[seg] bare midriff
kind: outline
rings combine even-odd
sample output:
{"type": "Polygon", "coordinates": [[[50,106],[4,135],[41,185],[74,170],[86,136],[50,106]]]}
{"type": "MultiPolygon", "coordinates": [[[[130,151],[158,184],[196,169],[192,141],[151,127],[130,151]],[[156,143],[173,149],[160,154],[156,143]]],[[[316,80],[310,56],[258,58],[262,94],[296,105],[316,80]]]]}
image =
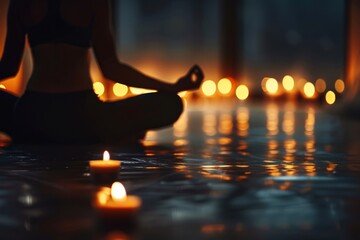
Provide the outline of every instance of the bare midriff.
{"type": "Polygon", "coordinates": [[[27,86],[28,90],[49,93],[60,93],[89,90],[92,89],[92,83],[90,75],[89,56],[90,53],[88,48],[84,48],[61,43],[50,43],[48,44],[44,44],[38,45],[32,48],[33,62],[33,71],[27,86]]]}

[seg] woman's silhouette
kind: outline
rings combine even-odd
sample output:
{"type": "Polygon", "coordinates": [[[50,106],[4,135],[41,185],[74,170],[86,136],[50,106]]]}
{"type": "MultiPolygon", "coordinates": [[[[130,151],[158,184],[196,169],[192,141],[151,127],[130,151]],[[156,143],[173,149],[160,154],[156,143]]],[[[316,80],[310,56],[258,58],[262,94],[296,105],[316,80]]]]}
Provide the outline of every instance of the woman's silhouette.
{"type": "MultiPolygon", "coordinates": [[[[33,58],[33,71],[24,94],[17,100],[13,111],[14,121],[5,121],[8,114],[1,114],[5,126],[0,126],[1,130],[11,132],[17,142],[74,143],[116,142],[139,136],[147,130],[170,125],[178,119],[183,109],[182,100],[178,97],[177,92],[199,88],[203,79],[203,73],[198,66],[192,67],[186,75],[182,77],[174,84],[167,83],[145,75],[131,67],[118,61],[114,39],[110,22],[110,6],[108,0],[11,0],[8,11],[7,32],[4,52],[0,64],[0,80],[13,76],[17,73],[23,53],[26,35],[29,42],[33,58]],[[115,102],[101,102],[93,92],[89,71],[89,54],[91,48],[105,77],[120,83],[130,86],[157,90],[157,92],[138,96],[115,102]]],[[[1,102],[11,110],[16,98],[11,96],[3,96],[1,102]]]]}

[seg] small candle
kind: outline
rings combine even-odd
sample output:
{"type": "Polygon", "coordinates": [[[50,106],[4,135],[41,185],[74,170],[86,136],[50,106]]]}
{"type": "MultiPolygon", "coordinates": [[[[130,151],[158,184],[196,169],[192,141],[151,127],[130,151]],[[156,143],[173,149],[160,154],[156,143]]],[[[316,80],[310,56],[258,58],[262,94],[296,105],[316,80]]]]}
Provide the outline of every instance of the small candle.
{"type": "Polygon", "coordinates": [[[132,218],[139,209],[141,205],[141,200],[138,196],[127,195],[124,186],[119,182],[114,182],[111,187],[104,187],[99,190],[96,195],[93,205],[96,210],[100,216],[104,219],[111,220],[128,220],[132,218]]]}
{"type": "Polygon", "coordinates": [[[103,160],[92,160],[89,162],[90,166],[91,174],[96,181],[105,182],[111,182],[115,181],[118,175],[119,169],[120,171],[121,162],[116,160],[110,160],[110,155],[108,151],[105,151],[103,155],[103,160]]]}

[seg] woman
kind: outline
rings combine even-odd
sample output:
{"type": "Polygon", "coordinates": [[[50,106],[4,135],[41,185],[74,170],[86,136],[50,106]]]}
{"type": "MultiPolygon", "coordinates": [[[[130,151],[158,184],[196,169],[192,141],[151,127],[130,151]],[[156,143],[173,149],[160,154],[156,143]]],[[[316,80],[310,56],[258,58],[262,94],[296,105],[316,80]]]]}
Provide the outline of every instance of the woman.
{"type": "Polygon", "coordinates": [[[182,112],[183,108],[182,102],[176,93],[181,91],[198,89],[203,79],[203,73],[198,66],[192,67],[186,75],[182,77],[174,84],[164,82],[145,75],[131,67],[118,61],[116,54],[116,48],[110,22],[110,6],[108,1],[104,0],[11,0],[8,12],[8,28],[3,56],[0,63],[0,80],[13,76],[17,73],[23,53],[26,35],[32,51],[34,67],[24,95],[17,101],[14,112],[14,123],[13,134],[16,142],[75,143],[118,142],[130,137],[137,138],[147,130],[171,125],[176,121],[182,112]],[[130,98],[116,102],[106,103],[99,101],[93,91],[89,71],[89,52],[91,48],[105,77],[128,86],[157,90],[158,92],[130,98]]]}

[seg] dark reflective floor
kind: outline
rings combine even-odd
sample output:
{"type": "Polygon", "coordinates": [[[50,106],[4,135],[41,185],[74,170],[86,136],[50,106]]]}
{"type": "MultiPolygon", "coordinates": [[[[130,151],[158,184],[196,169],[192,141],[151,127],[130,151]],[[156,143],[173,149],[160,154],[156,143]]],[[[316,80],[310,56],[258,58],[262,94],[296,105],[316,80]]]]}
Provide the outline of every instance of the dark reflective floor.
{"type": "Polygon", "coordinates": [[[234,103],[225,101],[189,104],[188,110],[172,129],[149,133],[143,147],[139,146],[126,147],[116,146],[16,146],[0,149],[0,239],[221,239],[360,239],[360,122],[342,119],[335,115],[328,114],[322,106],[309,104],[281,103],[234,103]],[[112,158],[123,160],[122,170],[118,177],[130,193],[142,197],[143,205],[135,223],[112,226],[99,220],[90,203],[100,185],[93,183],[88,166],[89,159],[101,159],[102,153],[106,149],[110,151],[112,158]]]}

